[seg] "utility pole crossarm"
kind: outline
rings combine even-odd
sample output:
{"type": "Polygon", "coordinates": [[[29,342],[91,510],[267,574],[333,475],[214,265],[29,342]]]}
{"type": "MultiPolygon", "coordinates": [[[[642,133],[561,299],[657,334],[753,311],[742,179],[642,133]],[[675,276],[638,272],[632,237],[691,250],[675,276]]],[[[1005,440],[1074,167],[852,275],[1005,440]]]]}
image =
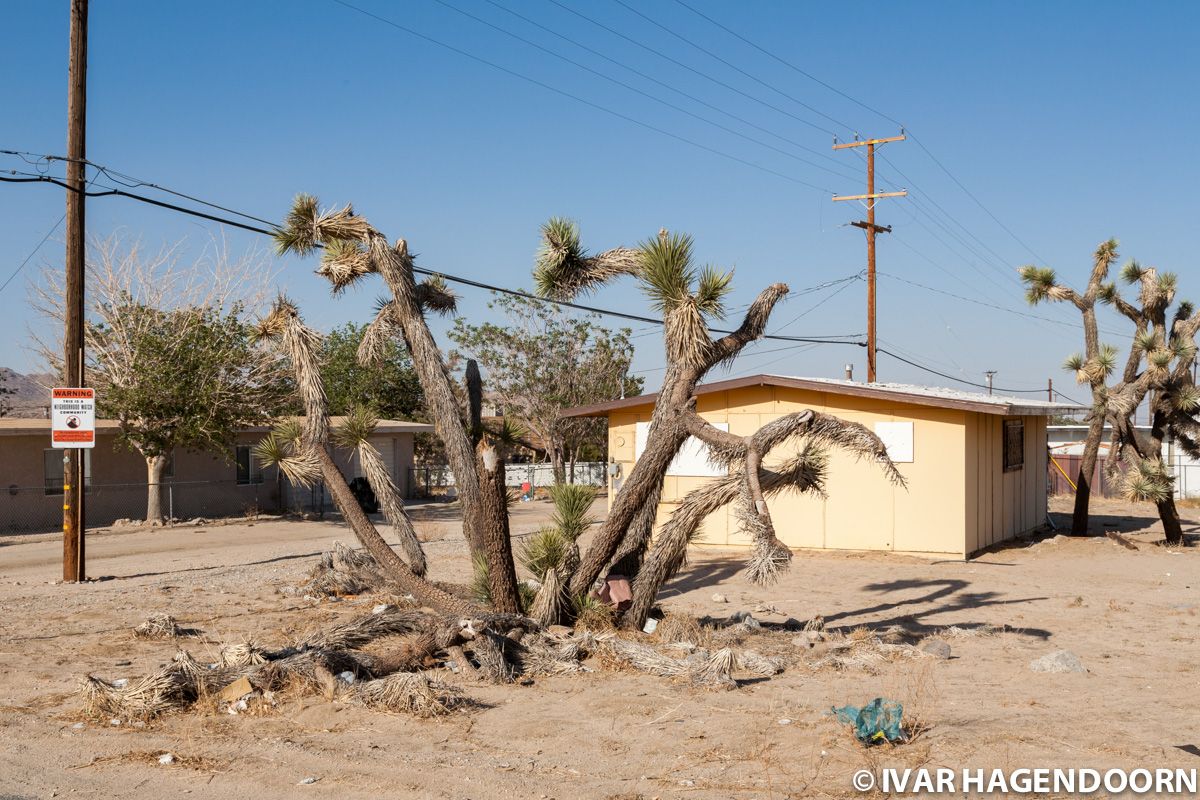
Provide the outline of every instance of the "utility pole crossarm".
{"type": "Polygon", "coordinates": [[[832,149],[836,150],[866,146],[872,146],[893,142],[902,141],[906,140],[906,136],[902,134],[898,136],[892,137],[863,140],[857,140],[853,142],[835,143],[832,149]]]}
{"type": "Polygon", "coordinates": [[[904,197],[908,194],[906,190],[899,190],[901,191],[852,195],[834,195],[832,198],[833,202],[896,197],[904,197]]]}
{"type": "Polygon", "coordinates": [[[845,143],[834,143],[833,150],[866,147],[867,185],[865,194],[843,196],[835,195],[831,198],[834,202],[860,200],[867,200],[867,220],[851,222],[853,226],[861,228],[866,232],[867,244],[867,382],[873,383],[877,380],[876,363],[877,340],[876,331],[876,237],[877,233],[891,233],[891,227],[878,225],[875,221],[875,207],[878,199],[907,196],[907,191],[875,192],[875,168],[874,161],[876,147],[891,142],[904,141],[906,137],[903,133],[898,136],[854,141],[845,143]]]}

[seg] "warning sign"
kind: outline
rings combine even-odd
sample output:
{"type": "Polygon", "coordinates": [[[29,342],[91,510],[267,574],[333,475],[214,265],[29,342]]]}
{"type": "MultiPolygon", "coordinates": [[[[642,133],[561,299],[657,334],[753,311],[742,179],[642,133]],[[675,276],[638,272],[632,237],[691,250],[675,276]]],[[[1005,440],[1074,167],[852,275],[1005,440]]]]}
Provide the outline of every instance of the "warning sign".
{"type": "Polygon", "coordinates": [[[57,448],[92,448],[95,444],[95,390],[90,388],[53,388],[51,408],[52,434],[52,447],[57,448]]]}

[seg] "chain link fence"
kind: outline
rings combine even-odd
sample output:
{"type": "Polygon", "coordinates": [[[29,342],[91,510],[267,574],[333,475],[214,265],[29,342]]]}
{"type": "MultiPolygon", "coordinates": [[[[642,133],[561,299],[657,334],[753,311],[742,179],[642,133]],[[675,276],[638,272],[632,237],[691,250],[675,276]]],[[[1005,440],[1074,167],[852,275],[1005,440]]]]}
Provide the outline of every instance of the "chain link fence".
{"type": "MultiPolygon", "coordinates": [[[[286,512],[323,514],[334,508],[330,495],[320,483],[310,487],[290,487],[286,481],[266,480],[252,482],[222,481],[168,481],[159,486],[163,519],[182,521],[200,518],[209,519],[252,516],[262,513],[278,514],[286,512]]],[[[63,494],[61,484],[54,486],[11,486],[5,491],[0,490],[0,534],[51,532],[61,530],[63,518],[63,494]]],[[[105,483],[89,482],[85,490],[84,510],[87,528],[107,527],[120,520],[144,520],[147,512],[149,489],[146,483],[105,483]]]]}
{"type": "MultiPolygon", "coordinates": [[[[415,498],[431,497],[442,494],[455,485],[454,477],[448,465],[412,466],[408,471],[409,496],[415,498]]],[[[555,483],[552,464],[546,463],[532,464],[505,464],[506,485],[510,487],[520,487],[527,482],[534,488],[550,486],[555,483]]],[[[573,482],[582,485],[605,486],[607,481],[607,464],[603,462],[577,462],[574,467],[573,482]]]]}

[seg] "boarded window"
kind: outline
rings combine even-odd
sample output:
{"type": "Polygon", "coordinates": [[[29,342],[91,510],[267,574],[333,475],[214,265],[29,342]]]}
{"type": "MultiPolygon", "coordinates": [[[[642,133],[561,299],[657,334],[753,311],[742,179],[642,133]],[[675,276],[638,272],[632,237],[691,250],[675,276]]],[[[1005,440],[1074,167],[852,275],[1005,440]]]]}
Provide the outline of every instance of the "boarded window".
{"type": "MultiPolygon", "coordinates": [[[[714,477],[727,475],[729,469],[709,461],[709,453],[707,445],[694,437],[689,437],[685,442],[669,466],[665,474],[669,476],[698,477],[714,477]]],[[[635,460],[640,458],[648,441],[650,422],[637,422],[635,432],[635,460]]],[[[728,432],[729,424],[724,422],[711,423],[718,430],[728,432]]]]}
{"type": "Polygon", "coordinates": [[[1024,461],[1024,420],[1005,420],[1003,424],[1004,457],[1003,468],[1005,472],[1023,469],[1024,461]]]}
{"type": "Polygon", "coordinates": [[[242,485],[262,483],[263,479],[259,463],[255,457],[250,446],[246,445],[238,445],[236,449],[236,483],[242,485]]]}

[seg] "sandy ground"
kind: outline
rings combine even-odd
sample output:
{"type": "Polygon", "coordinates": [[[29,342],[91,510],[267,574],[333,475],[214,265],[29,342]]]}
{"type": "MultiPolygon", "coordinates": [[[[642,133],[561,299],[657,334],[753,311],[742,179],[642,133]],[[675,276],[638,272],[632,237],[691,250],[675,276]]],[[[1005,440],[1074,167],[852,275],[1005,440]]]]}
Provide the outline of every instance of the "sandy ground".
{"type": "MultiPolygon", "coordinates": [[[[1101,502],[1096,522],[1124,529],[1139,549],[1132,552],[1106,539],[1053,539],[996,550],[964,563],[872,555],[800,553],[783,582],[765,590],[742,578],[739,552],[699,552],[662,597],[666,608],[722,616],[763,603],[801,620],[822,614],[830,627],[906,625],[919,631],[1008,625],[999,635],[951,638],[952,658],[887,662],[879,672],[814,670],[800,660],[780,676],[748,682],[735,691],[713,693],[634,673],[605,671],[537,680],[533,686],[465,686],[485,706],[428,722],[310,698],[290,700],[268,716],[180,713],[141,727],[83,723],[72,691],[85,672],[112,678],[142,675],[174,654],[175,643],[134,639],[129,630],[153,612],[168,612],[205,633],[182,643],[204,660],[223,641],[249,635],[268,645],[282,644],[301,631],[370,607],[370,598],[320,603],[280,594],[276,588],[297,582],[334,540],[353,542],[346,529],[332,522],[279,522],[93,534],[88,544],[90,575],[113,577],[83,585],[59,585],[61,544],[50,536],[0,540],[0,797],[428,798],[761,798],[853,796],[849,778],[856,769],[885,766],[974,767],[1200,767],[1200,735],[1193,712],[1200,657],[1200,548],[1169,550],[1156,546],[1152,509],[1101,502]],[[899,699],[926,730],[909,744],[865,749],[828,715],[829,706],[865,702],[877,696],[899,699]],[[1050,675],[1029,670],[1030,661],[1060,648],[1078,654],[1088,672],[1050,675]],[[175,753],[175,765],[159,766],[161,752],[175,753]]],[[[462,582],[469,571],[459,526],[447,507],[428,506],[418,523],[435,577],[462,582]]],[[[547,503],[517,506],[513,532],[529,532],[546,516],[547,503]]],[[[1184,508],[1191,531],[1198,512],[1184,508]]]]}

